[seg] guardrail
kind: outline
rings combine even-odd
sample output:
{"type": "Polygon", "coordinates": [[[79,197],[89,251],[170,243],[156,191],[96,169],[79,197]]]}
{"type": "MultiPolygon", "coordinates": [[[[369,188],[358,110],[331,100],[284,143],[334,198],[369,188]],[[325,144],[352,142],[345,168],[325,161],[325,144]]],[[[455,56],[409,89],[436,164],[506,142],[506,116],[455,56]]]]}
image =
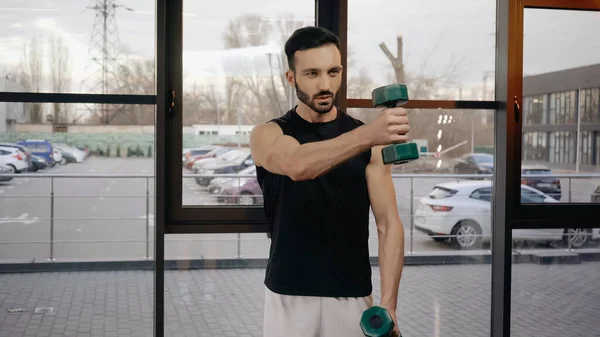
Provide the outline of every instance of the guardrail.
{"type": "MultiPolygon", "coordinates": [[[[36,173],[22,173],[20,174],[0,174],[0,177],[9,176],[15,179],[25,178],[50,179],[50,188],[49,195],[0,195],[0,200],[4,198],[48,198],[50,205],[50,216],[46,218],[41,218],[37,220],[49,220],[50,224],[49,253],[49,261],[55,261],[54,250],[54,243],[104,242],[100,240],[82,241],[71,240],[67,241],[63,240],[59,241],[55,240],[55,220],[142,220],[139,218],[118,217],[86,218],[59,218],[55,216],[55,200],[63,198],[74,198],[74,196],[55,195],[55,180],[60,179],[100,179],[104,178],[119,179],[139,179],[145,181],[145,194],[111,195],[77,195],[76,198],[145,198],[145,259],[151,259],[150,248],[150,218],[151,200],[153,196],[151,192],[150,183],[155,177],[151,174],[58,174],[36,173]]],[[[494,175],[472,174],[393,174],[393,179],[408,179],[410,184],[409,195],[397,194],[396,198],[409,197],[410,240],[407,254],[414,254],[414,239],[435,237],[436,238],[452,238],[458,235],[415,235],[415,215],[414,198],[426,195],[416,195],[414,181],[418,179],[454,179],[458,180],[467,179],[491,179],[494,175]]],[[[564,174],[542,175],[529,174],[521,177],[526,178],[550,178],[568,179],[568,202],[572,201],[572,179],[600,179],[600,174],[564,174]]],[[[255,174],[183,174],[183,178],[254,178],[255,174]]],[[[38,241],[26,241],[12,242],[0,241],[0,244],[21,243],[42,243],[38,241]]],[[[241,257],[240,235],[238,233],[237,240],[238,253],[236,257],[241,257]]],[[[572,250],[572,235],[569,231],[568,250],[572,250]]],[[[2,218],[3,221],[20,220],[16,218],[2,218]]],[[[111,240],[107,242],[121,242],[124,240],[111,240]]],[[[475,237],[490,237],[485,235],[475,235],[475,237]]],[[[239,197],[239,195],[227,195],[231,197],[239,197]]]]}

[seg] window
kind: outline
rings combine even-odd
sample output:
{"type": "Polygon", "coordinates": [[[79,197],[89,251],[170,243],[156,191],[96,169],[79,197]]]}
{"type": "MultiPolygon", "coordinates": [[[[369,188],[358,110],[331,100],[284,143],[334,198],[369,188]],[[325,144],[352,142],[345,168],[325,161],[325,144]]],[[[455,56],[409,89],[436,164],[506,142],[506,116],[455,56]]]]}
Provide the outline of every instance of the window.
{"type": "MultiPolygon", "coordinates": [[[[546,198],[542,195],[534,192],[530,190],[523,188],[521,188],[521,203],[543,203],[546,198]]],[[[535,173],[531,173],[528,174],[538,174],[540,173],[535,173]]]]}
{"type": "Polygon", "coordinates": [[[409,98],[417,100],[448,99],[455,100],[494,100],[494,48],[480,48],[480,46],[490,46],[494,44],[495,1],[485,0],[474,2],[453,3],[451,6],[447,1],[439,0],[425,2],[402,0],[379,0],[374,3],[362,0],[348,0],[348,55],[347,72],[348,78],[347,97],[354,98],[370,99],[373,88],[391,83],[405,83],[410,87],[409,98]]]}
{"type": "Polygon", "coordinates": [[[472,193],[470,197],[474,199],[491,202],[492,194],[491,188],[483,188],[476,190],[472,193]]]}
{"type": "MultiPolygon", "coordinates": [[[[0,54],[3,60],[0,74],[7,82],[3,89],[0,83],[0,91],[17,92],[114,94],[155,94],[155,86],[155,0],[138,0],[122,5],[117,1],[104,2],[118,4],[103,9],[102,1],[87,1],[53,0],[49,1],[22,1],[12,6],[4,6],[0,10],[3,27],[0,31],[0,54]]],[[[38,122],[46,122],[45,117],[38,113],[36,106],[30,104],[27,113],[33,113],[38,122]]],[[[60,115],[72,122],[75,115],[60,115]]]]}

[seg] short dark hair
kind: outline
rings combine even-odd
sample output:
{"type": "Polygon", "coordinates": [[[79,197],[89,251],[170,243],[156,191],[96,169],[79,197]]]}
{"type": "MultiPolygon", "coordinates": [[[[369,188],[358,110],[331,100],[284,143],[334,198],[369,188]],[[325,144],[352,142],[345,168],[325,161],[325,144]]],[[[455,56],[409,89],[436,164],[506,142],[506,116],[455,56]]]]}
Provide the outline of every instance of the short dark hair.
{"type": "Polygon", "coordinates": [[[322,27],[309,26],[298,29],[290,36],[285,45],[285,51],[290,69],[295,70],[294,60],[295,52],[301,50],[316,48],[330,44],[334,45],[341,51],[339,38],[332,32],[322,27]]]}

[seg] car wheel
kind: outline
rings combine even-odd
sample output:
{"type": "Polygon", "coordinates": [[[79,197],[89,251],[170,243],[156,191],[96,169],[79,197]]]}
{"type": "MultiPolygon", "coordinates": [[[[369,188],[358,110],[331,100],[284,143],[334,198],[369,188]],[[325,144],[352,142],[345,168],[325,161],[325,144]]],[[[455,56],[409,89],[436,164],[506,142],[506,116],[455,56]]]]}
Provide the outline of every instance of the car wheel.
{"type": "Polygon", "coordinates": [[[570,228],[564,230],[563,242],[565,246],[569,246],[569,239],[571,242],[571,248],[579,248],[583,247],[591,240],[592,234],[592,229],[578,228],[570,228]]]}
{"type": "Polygon", "coordinates": [[[253,195],[248,192],[242,192],[238,199],[238,203],[241,205],[254,205],[255,203],[255,199],[253,195]]]}
{"type": "Polygon", "coordinates": [[[67,163],[67,162],[66,158],[62,157],[60,163],[60,165],[66,165],[67,163]]]}
{"type": "Polygon", "coordinates": [[[480,226],[476,222],[469,220],[463,220],[456,224],[452,231],[452,235],[451,240],[452,244],[457,247],[463,249],[475,249],[481,247],[482,239],[481,234],[481,230],[480,226]]]}

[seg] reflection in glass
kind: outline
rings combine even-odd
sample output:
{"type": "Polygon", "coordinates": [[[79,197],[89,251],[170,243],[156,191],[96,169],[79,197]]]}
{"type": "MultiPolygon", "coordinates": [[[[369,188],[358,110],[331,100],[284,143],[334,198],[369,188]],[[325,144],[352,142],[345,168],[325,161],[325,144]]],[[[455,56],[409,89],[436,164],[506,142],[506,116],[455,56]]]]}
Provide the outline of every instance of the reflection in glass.
{"type": "MultiPolygon", "coordinates": [[[[597,146],[600,140],[600,109],[598,104],[600,98],[600,59],[593,46],[586,42],[588,38],[593,38],[591,31],[600,29],[599,12],[537,9],[525,9],[524,23],[523,70],[523,102],[522,183],[561,202],[589,203],[596,187],[600,185],[600,175],[594,175],[600,165],[600,153],[597,146]],[[561,40],[561,48],[551,48],[552,41],[561,40]],[[587,177],[578,177],[586,173],[587,177]]],[[[535,200],[521,200],[522,203],[531,203],[535,200]]]]}

